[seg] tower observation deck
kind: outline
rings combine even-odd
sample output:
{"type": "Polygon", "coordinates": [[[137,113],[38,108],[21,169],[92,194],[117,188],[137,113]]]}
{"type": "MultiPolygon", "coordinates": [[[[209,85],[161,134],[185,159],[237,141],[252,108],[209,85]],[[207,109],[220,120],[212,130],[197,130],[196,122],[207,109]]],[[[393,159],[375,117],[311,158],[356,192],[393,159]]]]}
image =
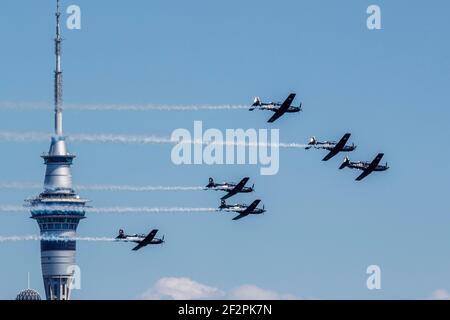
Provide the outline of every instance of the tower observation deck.
{"type": "Polygon", "coordinates": [[[48,153],[42,155],[46,168],[44,190],[39,196],[29,200],[31,218],[36,220],[40,229],[40,233],[43,238],[41,242],[41,264],[45,291],[47,300],[69,300],[71,295],[71,285],[74,281],[74,272],[76,264],[75,258],[76,252],[76,241],[70,239],[75,238],[79,221],[85,218],[86,200],[80,198],[72,187],[71,165],[76,156],[68,152],[63,132],[62,119],[62,80],[61,57],[61,45],[62,41],[60,29],[60,0],[57,0],[55,49],[56,61],[56,66],[54,78],[55,133],[52,139],[48,153]]]}

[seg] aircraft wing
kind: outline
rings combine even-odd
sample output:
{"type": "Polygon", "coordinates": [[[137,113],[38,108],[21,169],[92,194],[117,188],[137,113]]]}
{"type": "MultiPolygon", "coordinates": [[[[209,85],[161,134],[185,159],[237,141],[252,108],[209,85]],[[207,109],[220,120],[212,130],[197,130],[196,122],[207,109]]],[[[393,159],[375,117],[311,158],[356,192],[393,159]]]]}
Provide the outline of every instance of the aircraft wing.
{"type": "Polygon", "coordinates": [[[370,170],[366,169],[363,173],[356,178],[356,181],[360,181],[366,177],[374,171],[372,170],[370,170]]]}
{"type": "Polygon", "coordinates": [[[323,161],[327,161],[329,160],[339,153],[346,144],[349,139],[351,135],[350,133],[346,133],[341,139],[335,146],[322,160],[323,161]]]}
{"type": "Polygon", "coordinates": [[[136,251],[143,247],[147,245],[153,240],[156,235],[158,231],[157,229],[154,229],[134,248],[132,250],[136,251]]]}
{"type": "Polygon", "coordinates": [[[240,181],[237,185],[224,196],[220,199],[222,200],[225,200],[240,192],[244,187],[247,182],[249,181],[249,177],[246,177],[240,181]]]}
{"type": "Polygon", "coordinates": [[[339,153],[339,151],[336,147],[332,149],[322,160],[323,161],[327,161],[329,160],[339,153]]]}
{"type": "Polygon", "coordinates": [[[249,214],[258,206],[261,201],[262,200],[255,200],[252,204],[247,207],[241,214],[245,214],[247,215],[249,214]]]}
{"type": "Polygon", "coordinates": [[[249,215],[258,205],[261,201],[262,200],[255,200],[254,202],[243,211],[237,216],[231,220],[238,220],[249,215]]]}
{"type": "Polygon", "coordinates": [[[371,163],[367,169],[359,176],[356,179],[356,181],[360,181],[373,172],[376,167],[377,167],[384,155],[383,153],[379,153],[371,163]]]}
{"type": "Polygon", "coordinates": [[[346,133],[336,145],[335,148],[339,150],[340,150],[345,146],[349,139],[351,135],[350,133],[346,133]]]}
{"type": "Polygon", "coordinates": [[[282,116],[288,109],[291,105],[296,95],[296,94],[293,93],[288,96],[288,97],[283,103],[280,107],[275,113],[268,121],[270,123],[272,123],[282,116]]]}
{"type": "Polygon", "coordinates": [[[145,246],[146,245],[144,245],[141,243],[139,243],[139,244],[131,250],[136,251],[140,249],[145,246]]]}
{"type": "Polygon", "coordinates": [[[242,214],[240,214],[232,219],[233,220],[238,220],[242,218],[247,216],[249,214],[240,213],[242,214]]]}

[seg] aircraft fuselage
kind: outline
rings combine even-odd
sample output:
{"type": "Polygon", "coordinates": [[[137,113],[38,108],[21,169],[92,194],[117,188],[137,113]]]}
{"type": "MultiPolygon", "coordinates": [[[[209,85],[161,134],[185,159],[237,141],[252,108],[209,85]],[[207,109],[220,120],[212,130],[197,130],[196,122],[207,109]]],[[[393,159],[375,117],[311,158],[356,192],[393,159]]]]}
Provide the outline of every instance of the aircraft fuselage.
{"type": "MultiPolygon", "coordinates": [[[[226,184],[216,184],[212,186],[207,186],[206,188],[211,190],[220,191],[229,191],[233,190],[236,186],[236,184],[230,184],[224,183],[226,184]]],[[[244,187],[238,192],[243,193],[249,193],[253,191],[253,188],[249,187],[244,187]]]]}
{"type": "MultiPolygon", "coordinates": [[[[369,168],[370,164],[369,162],[364,162],[360,161],[362,162],[352,162],[348,163],[347,167],[354,169],[365,170],[369,168]]],[[[375,171],[384,171],[388,169],[389,167],[386,165],[378,165],[372,170],[375,171]]]]}
{"type": "MultiPolygon", "coordinates": [[[[315,147],[313,148],[320,149],[324,149],[329,151],[333,150],[336,146],[337,143],[335,142],[316,142],[318,143],[311,145],[315,147]]],[[[353,145],[346,145],[343,147],[338,151],[343,152],[350,152],[355,150],[357,146],[353,145]]]]}
{"type": "MultiPolygon", "coordinates": [[[[219,207],[219,208],[221,211],[232,212],[240,213],[245,211],[248,207],[247,205],[243,205],[237,204],[235,205],[227,205],[219,207]]],[[[266,210],[260,208],[256,208],[250,212],[248,213],[251,214],[261,214],[265,212],[266,210]]]]}
{"type": "MultiPolygon", "coordinates": [[[[264,104],[259,107],[262,110],[269,110],[275,112],[277,112],[279,109],[281,105],[282,104],[277,104],[271,103],[269,104],[264,104]]],[[[287,110],[286,112],[289,113],[294,113],[302,111],[300,107],[290,106],[287,110]]]]}
{"type": "MultiPolygon", "coordinates": [[[[131,242],[138,243],[142,242],[145,238],[147,236],[143,235],[136,234],[134,235],[125,235],[116,238],[117,240],[125,242],[131,242]]],[[[164,242],[162,239],[154,238],[153,240],[148,243],[150,244],[160,244],[164,242]]]]}
{"type": "Polygon", "coordinates": [[[138,243],[142,241],[145,237],[145,235],[137,234],[133,234],[135,235],[121,235],[115,239],[122,241],[129,242],[133,242],[138,243]]]}
{"type": "Polygon", "coordinates": [[[248,207],[245,205],[237,204],[231,205],[225,204],[227,205],[222,205],[218,208],[221,210],[228,211],[238,212],[243,211],[248,207]]]}

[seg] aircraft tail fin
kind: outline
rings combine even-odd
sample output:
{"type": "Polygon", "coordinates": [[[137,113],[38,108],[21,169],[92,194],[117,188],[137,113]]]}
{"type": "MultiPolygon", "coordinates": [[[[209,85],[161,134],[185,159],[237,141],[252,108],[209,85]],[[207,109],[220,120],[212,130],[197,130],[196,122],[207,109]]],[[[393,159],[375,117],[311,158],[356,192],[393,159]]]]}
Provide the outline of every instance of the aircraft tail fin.
{"type": "Polygon", "coordinates": [[[249,111],[253,111],[256,108],[260,106],[261,106],[261,101],[259,97],[255,97],[254,100],[254,102],[249,110],[249,111]]]}
{"type": "Polygon", "coordinates": [[[119,235],[115,238],[117,239],[121,239],[125,238],[125,234],[123,229],[120,229],[119,231],[119,235]]]}
{"type": "Polygon", "coordinates": [[[214,180],[211,176],[209,179],[209,182],[207,186],[206,185],[207,189],[209,187],[213,187],[214,185],[214,180]]]}
{"type": "Polygon", "coordinates": [[[313,136],[312,136],[309,141],[308,144],[308,146],[304,149],[307,150],[308,150],[312,148],[312,146],[316,145],[317,141],[315,137],[313,136]]]}
{"type": "Polygon", "coordinates": [[[349,157],[346,156],[343,161],[340,167],[338,168],[341,170],[348,166],[350,162],[350,161],[349,157]]]}

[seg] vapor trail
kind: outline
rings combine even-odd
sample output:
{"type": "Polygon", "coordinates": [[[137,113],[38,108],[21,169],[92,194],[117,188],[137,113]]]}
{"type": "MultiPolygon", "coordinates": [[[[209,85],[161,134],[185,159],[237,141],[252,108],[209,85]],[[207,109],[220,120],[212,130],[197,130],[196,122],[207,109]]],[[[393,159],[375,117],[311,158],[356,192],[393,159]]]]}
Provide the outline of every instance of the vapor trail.
{"type": "Polygon", "coordinates": [[[10,142],[44,142],[49,140],[52,136],[53,135],[41,132],[17,132],[4,131],[0,132],[0,139],[1,141],[10,142]]]}
{"type": "Polygon", "coordinates": [[[8,242],[25,241],[35,241],[40,240],[40,238],[39,236],[29,235],[27,236],[0,236],[0,242],[8,242]]]}
{"type": "MultiPolygon", "coordinates": [[[[125,144],[166,144],[175,145],[179,143],[179,141],[174,140],[169,137],[163,137],[152,135],[132,135],[110,134],[72,134],[67,136],[67,141],[79,143],[102,143],[125,144]]],[[[224,146],[228,145],[249,147],[253,146],[266,147],[293,148],[305,148],[309,146],[307,144],[293,143],[257,143],[241,142],[237,141],[233,142],[212,142],[197,140],[186,140],[181,143],[197,145],[220,145],[224,146]]],[[[20,132],[0,131],[0,141],[13,142],[47,142],[53,135],[40,132],[20,132]]]]}
{"type": "MultiPolygon", "coordinates": [[[[165,105],[143,104],[142,105],[134,104],[65,104],[64,110],[89,111],[133,111],[137,112],[148,111],[193,111],[212,110],[210,111],[219,110],[240,110],[250,108],[246,105],[232,105],[228,104],[218,105],[165,105]]],[[[50,105],[45,103],[28,103],[6,102],[0,102],[0,109],[23,110],[51,110],[54,108],[50,105]]]]}
{"type": "Polygon", "coordinates": [[[163,191],[196,191],[203,190],[203,187],[199,186],[194,187],[184,186],[142,186],[120,185],[79,185],[74,188],[78,190],[97,191],[123,191],[140,192],[163,191]]]}
{"type": "MultiPolygon", "coordinates": [[[[82,208],[74,206],[37,206],[32,208],[34,210],[56,210],[65,211],[63,210],[71,211],[75,210],[82,211],[86,211],[86,213],[111,214],[140,213],[188,213],[213,212],[218,210],[214,208],[190,207],[121,207],[117,206],[113,207],[88,207],[82,208]]],[[[24,213],[29,211],[31,207],[22,206],[14,205],[0,205],[0,212],[11,213],[24,213]]]]}
{"type": "Polygon", "coordinates": [[[87,211],[94,213],[153,213],[172,213],[181,212],[185,213],[202,212],[213,212],[218,209],[212,208],[202,208],[180,207],[105,207],[99,208],[91,208],[87,211]]]}
{"type": "MultiPolygon", "coordinates": [[[[203,190],[203,187],[199,186],[144,186],[122,185],[75,185],[74,189],[78,190],[89,191],[113,191],[111,192],[119,191],[142,192],[165,191],[196,191],[203,190]]],[[[32,189],[42,189],[43,185],[38,183],[28,182],[0,182],[0,189],[17,189],[21,190],[32,189]]]]}
{"type": "Polygon", "coordinates": [[[12,213],[21,212],[27,212],[28,210],[24,206],[12,205],[0,205],[0,212],[12,213]]]}
{"type": "MultiPolygon", "coordinates": [[[[163,137],[152,135],[132,135],[110,134],[72,134],[68,136],[67,140],[72,142],[87,143],[102,143],[125,144],[170,144],[174,145],[178,143],[177,141],[173,140],[169,137],[163,137]]],[[[195,144],[196,142],[189,141],[185,143],[191,143],[195,144]]]]}
{"type": "Polygon", "coordinates": [[[62,237],[50,236],[28,235],[23,236],[0,236],[0,243],[5,242],[31,241],[42,241],[40,240],[49,241],[79,241],[100,242],[112,242],[117,240],[111,237],[62,237]]]}
{"type": "Polygon", "coordinates": [[[43,184],[28,182],[0,182],[0,189],[17,189],[21,190],[32,189],[41,189],[43,188],[43,184]]]}

